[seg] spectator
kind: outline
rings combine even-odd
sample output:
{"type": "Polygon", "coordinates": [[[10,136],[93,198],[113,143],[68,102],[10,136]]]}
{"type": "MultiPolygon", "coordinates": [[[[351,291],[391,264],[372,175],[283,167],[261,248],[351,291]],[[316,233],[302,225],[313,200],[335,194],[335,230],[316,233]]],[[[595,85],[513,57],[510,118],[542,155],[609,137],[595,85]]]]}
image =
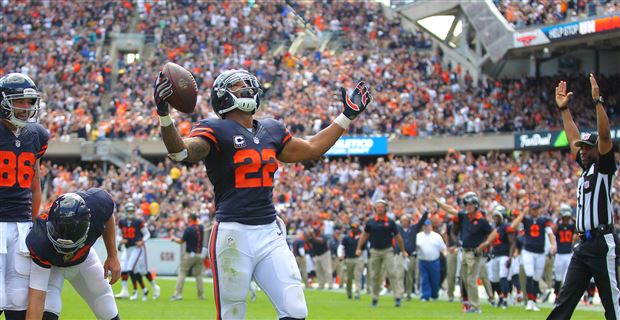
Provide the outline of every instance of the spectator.
{"type": "Polygon", "coordinates": [[[421,301],[429,301],[429,299],[437,300],[438,296],[438,292],[440,284],[440,256],[442,251],[446,249],[445,242],[439,233],[433,231],[432,221],[427,219],[424,223],[423,232],[416,235],[419,258],[419,265],[422,295],[421,296],[421,301]]]}

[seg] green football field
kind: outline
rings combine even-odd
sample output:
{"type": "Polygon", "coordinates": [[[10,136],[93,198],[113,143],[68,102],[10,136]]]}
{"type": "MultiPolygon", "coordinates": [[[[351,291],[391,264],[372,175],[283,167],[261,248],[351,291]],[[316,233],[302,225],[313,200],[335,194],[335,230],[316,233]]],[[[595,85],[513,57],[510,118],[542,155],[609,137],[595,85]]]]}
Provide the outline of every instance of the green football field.
{"type": "MultiPolygon", "coordinates": [[[[360,301],[348,300],[342,291],[328,291],[306,290],[305,294],[309,310],[308,319],[529,319],[544,319],[549,312],[549,308],[541,307],[541,312],[526,312],[522,306],[516,307],[510,307],[506,310],[493,308],[487,303],[482,304],[483,314],[465,314],[461,312],[460,304],[456,302],[450,303],[446,301],[430,302],[421,302],[415,299],[410,302],[403,301],[402,308],[394,308],[392,296],[385,296],[381,297],[378,308],[370,308],[370,295],[363,295],[360,301]]],[[[195,282],[186,282],[183,301],[170,302],[168,298],[172,295],[175,284],[174,280],[159,278],[157,281],[161,288],[161,296],[158,300],[138,301],[116,300],[122,320],[138,319],[215,319],[215,311],[212,286],[209,282],[205,286],[207,299],[202,301],[196,299],[195,282]]],[[[63,292],[63,310],[60,319],[94,319],[93,313],[73,289],[70,283],[66,282],[63,292]]],[[[256,302],[248,301],[247,319],[277,319],[276,314],[269,300],[263,292],[259,292],[256,302]]],[[[604,319],[602,308],[598,307],[590,307],[584,310],[580,307],[575,313],[572,319],[604,319]]],[[[115,293],[120,291],[120,285],[114,285],[115,293]]]]}

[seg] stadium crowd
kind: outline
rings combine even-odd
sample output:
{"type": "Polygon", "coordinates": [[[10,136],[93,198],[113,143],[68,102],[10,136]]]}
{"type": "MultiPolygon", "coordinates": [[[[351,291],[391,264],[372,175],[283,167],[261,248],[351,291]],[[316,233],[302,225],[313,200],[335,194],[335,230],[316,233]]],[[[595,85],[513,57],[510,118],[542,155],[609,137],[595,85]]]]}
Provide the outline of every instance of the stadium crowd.
{"type": "MultiPolygon", "coordinates": [[[[572,167],[573,159],[562,151],[540,153],[518,152],[510,154],[493,152],[481,155],[452,152],[439,159],[422,159],[415,157],[396,157],[380,158],[375,162],[361,165],[359,159],[345,158],[325,160],[308,169],[302,165],[281,165],[276,178],[274,197],[277,208],[289,227],[289,234],[295,234],[298,229],[324,224],[330,225],[326,233],[331,234],[334,225],[345,227],[350,223],[363,224],[372,212],[372,202],[385,198],[390,204],[390,216],[396,219],[406,213],[419,218],[426,209],[439,215],[433,219],[443,216],[432,200],[433,196],[445,199],[448,204],[456,205],[460,196],[467,191],[475,190],[481,200],[481,208],[490,212],[498,202],[510,209],[521,209],[521,199],[535,197],[542,200],[546,213],[555,214],[562,203],[574,206],[573,187],[579,174],[572,167]]],[[[179,166],[168,160],[151,167],[135,161],[123,168],[110,167],[106,173],[101,166],[84,167],[59,165],[48,160],[42,163],[42,179],[47,198],[72,190],[81,190],[89,186],[102,187],[110,192],[119,207],[126,201],[134,201],[149,221],[153,237],[167,237],[183,227],[185,217],[191,213],[200,213],[203,220],[213,220],[213,191],[203,165],[179,166]]],[[[616,206],[620,201],[620,196],[614,192],[616,206]]],[[[620,182],[615,181],[616,190],[620,188],[620,182]]],[[[620,213],[620,205],[614,210],[620,213]]]]}
{"type": "Polygon", "coordinates": [[[557,23],[574,21],[594,16],[618,12],[620,9],[620,4],[618,1],[606,0],[528,0],[524,1],[514,0],[494,0],[495,4],[506,19],[510,23],[516,28],[524,28],[539,25],[557,24],[557,23]]]}
{"type": "MultiPolygon", "coordinates": [[[[215,117],[208,104],[213,77],[224,68],[242,67],[258,75],[267,91],[260,115],[283,120],[293,134],[311,135],[327,125],[339,113],[337,94],[339,86],[350,86],[356,78],[370,79],[375,91],[375,106],[349,129],[352,134],[395,134],[407,136],[422,136],[558,128],[560,119],[553,115],[549,97],[558,78],[503,80],[489,79],[473,87],[472,77],[459,66],[446,63],[440,50],[431,50],[428,35],[403,31],[398,20],[388,21],[381,12],[381,6],[371,2],[358,3],[367,10],[358,10],[349,2],[315,4],[278,1],[249,5],[240,2],[217,5],[206,2],[157,2],[139,6],[126,1],[107,4],[85,1],[68,8],[59,9],[45,1],[2,7],[6,29],[0,42],[0,73],[19,71],[32,76],[44,93],[44,110],[39,121],[51,131],[52,139],[155,138],[158,133],[151,92],[156,69],[167,61],[175,61],[193,72],[200,88],[196,112],[191,116],[176,117],[181,133],[188,133],[192,123],[199,118],[215,117]],[[145,34],[153,56],[128,63],[120,54],[116,87],[112,87],[111,33],[131,31],[145,34]],[[301,30],[309,30],[319,35],[330,34],[341,49],[291,54],[284,50],[301,30]],[[51,38],[49,34],[62,36],[51,38]]],[[[609,106],[611,121],[617,117],[618,91],[604,89],[620,82],[619,76],[602,77],[600,81],[609,106]]],[[[576,97],[583,97],[587,82],[581,75],[575,74],[568,77],[576,97]]],[[[577,114],[590,105],[577,98],[572,106],[577,114]]],[[[593,119],[579,117],[580,125],[594,127],[593,119]]]]}

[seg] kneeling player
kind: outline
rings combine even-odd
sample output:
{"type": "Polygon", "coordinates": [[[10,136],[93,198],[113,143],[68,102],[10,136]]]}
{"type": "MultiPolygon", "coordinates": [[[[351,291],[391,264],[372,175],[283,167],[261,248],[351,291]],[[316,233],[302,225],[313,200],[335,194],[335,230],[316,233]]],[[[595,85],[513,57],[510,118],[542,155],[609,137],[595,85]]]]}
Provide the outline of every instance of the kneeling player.
{"type": "Polygon", "coordinates": [[[48,215],[43,214],[38,217],[26,240],[32,259],[27,319],[58,319],[61,309],[61,291],[66,278],[90,307],[97,319],[120,319],[111,286],[120,278],[120,264],[118,260],[115,240],[114,203],[109,194],[101,189],[93,188],[85,192],[69,193],[63,194],[54,201],[48,215]],[[102,234],[107,252],[107,258],[103,266],[94,250],[90,250],[92,246],[102,234]],[[104,277],[111,271],[110,283],[104,277]]]}

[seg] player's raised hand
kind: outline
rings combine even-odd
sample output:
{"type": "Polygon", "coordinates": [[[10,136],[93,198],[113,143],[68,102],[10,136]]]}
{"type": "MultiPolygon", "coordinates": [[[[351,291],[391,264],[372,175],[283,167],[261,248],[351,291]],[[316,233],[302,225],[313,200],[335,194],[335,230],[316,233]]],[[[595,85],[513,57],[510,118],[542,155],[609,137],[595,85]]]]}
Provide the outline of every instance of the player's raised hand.
{"type": "MultiPolygon", "coordinates": [[[[567,91],[566,86],[566,82],[561,80],[555,90],[556,94],[556,103],[559,109],[562,110],[566,108],[570,99],[570,97],[574,94],[571,92],[565,92],[567,91]]],[[[597,89],[598,91],[598,87],[597,85],[597,89]]]]}
{"type": "Polygon", "coordinates": [[[600,96],[600,92],[599,87],[595,78],[593,74],[591,73],[590,72],[589,81],[590,79],[591,89],[592,99],[594,100],[598,100],[600,96]]]}
{"type": "Polygon", "coordinates": [[[172,88],[172,84],[166,76],[165,76],[161,70],[158,74],[154,87],[154,98],[157,108],[157,112],[159,116],[165,116],[169,114],[169,109],[168,104],[166,100],[173,94],[172,88]]]}
{"type": "Polygon", "coordinates": [[[344,106],[343,114],[351,120],[354,120],[359,114],[363,112],[370,103],[372,101],[372,97],[370,93],[370,90],[364,81],[360,81],[355,88],[351,96],[348,96],[345,88],[341,88],[342,99],[344,106]]]}
{"type": "Polygon", "coordinates": [[[109,283],[112,285],[117,282],[120,277],[121,273],[121,268],[120,263],[117,257],[108,257],[105,261],[103,266],[104,268],[104,278],[108,278],[107,277],[109,273],[111,275],[109,283]]]}

